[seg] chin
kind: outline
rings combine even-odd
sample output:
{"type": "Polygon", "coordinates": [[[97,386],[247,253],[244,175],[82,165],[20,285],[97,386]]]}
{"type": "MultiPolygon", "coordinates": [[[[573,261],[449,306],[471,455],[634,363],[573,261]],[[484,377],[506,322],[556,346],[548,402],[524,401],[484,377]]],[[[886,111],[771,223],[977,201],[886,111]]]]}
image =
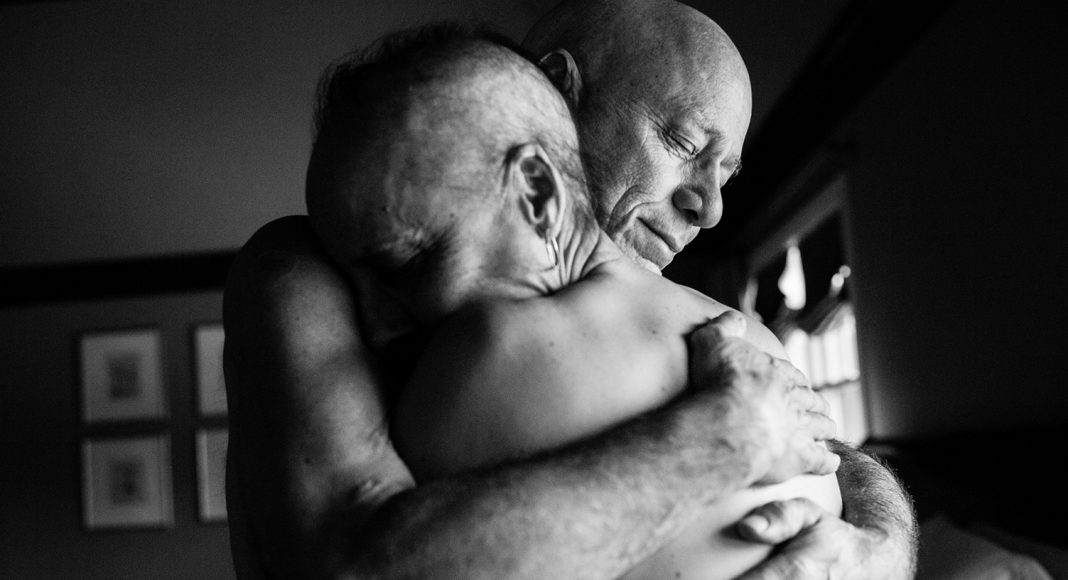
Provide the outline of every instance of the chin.
{"type": "Polygon", "coordinates": [[[662,268],[667,266],[671,262],[670,257],[663,267],[644,256],[625,240],[620,237],[614,236],[610,236],[623,253],[635,263],[644,269],[659,275],[662,273],[662,268]]]}

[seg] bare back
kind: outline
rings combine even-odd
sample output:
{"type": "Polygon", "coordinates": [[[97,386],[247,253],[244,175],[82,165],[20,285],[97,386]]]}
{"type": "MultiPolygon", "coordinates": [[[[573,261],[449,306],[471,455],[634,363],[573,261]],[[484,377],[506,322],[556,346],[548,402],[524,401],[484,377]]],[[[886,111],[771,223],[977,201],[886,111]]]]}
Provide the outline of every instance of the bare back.
{"type": "MultiPolygon", "coordinates": [[[[670,401],[687,387],[687,334],[728,308],[696,292],[649,273],[625,260],[614,260],[597,267],[587,277],[551,296],[517,301],[498,301],[480,305],[449,320],[428,347],[394,410],[393,437],[403,458],[419,480],[428,480],[530,456],[593,436],[670,401]]],[[[773,500],[807,495],[833,514],[841,513],[841,500],[834,475],[821,477],[799,476],[779,485],[745,489],[713,504],[685,532],[630,572],[626,578],[733,578],[765,558],[772,547],[735,539],[731,527],[750,510],[773,500]]],[[[787,357],[781,345],[765,327],[751,322],[747,339],[777,357],[787,357]]]]}

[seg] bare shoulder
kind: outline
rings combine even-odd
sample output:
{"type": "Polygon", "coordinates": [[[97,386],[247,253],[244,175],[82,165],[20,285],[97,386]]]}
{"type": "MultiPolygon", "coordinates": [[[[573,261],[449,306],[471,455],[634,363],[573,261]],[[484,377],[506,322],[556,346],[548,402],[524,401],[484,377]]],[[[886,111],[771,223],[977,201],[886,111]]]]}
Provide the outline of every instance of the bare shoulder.
{"type": "MultiPolygon", "coordinates": [[[[585,302],[578,311],[594,311],[605,308],[620,308],[631,316],[645,319],[649,325],[658,327],[663,330],[688,332],[725,312],[736,310],[696,290],[649,272],[624,259],[605,261],[592,270],[587,277],[573,286],[575,295],[585,302]]],[[[747,321],[746,339],[768,353],[779,358],[786,359],[786,352],[778,338],[764,325],[754,318],[743,314],[747,321]]]]}
{"type": "Polygon", "coordinates": [[[402,455],[419,478],[432,478],[524,457],[593,435],[661,404],[685,385],[685,345],[679,340],[676,354],[664,341],[643,335],[629,317],[601,315],[611,311],[602,301],[595,309],[586,294],[605,296],[590,286],[587,292],[573,292],[517,301],[496,300],[476,304],[446,322],[428,346],[395,409],[394,436],[402,455]]]}
{"type": "Polygon", "coordinates": [[[761,322],[747,315],[747,327],[746,336],[748,340],[766,352],[777,358],[785,360],[789,360],[788,355],[782,343],[776,335],[761,322]]]}
{"type": "Polygon", "coordinates": [[[260,228],[240,250],[231,268],[224,295],[224,323],[226,335],[227,383],[231,398],[240,406],[241,397],[274,389],[278,395],[286,391],[312,397],[305,387],[305,381],[318,381],[325,370],[347,362],[349,373],[359,373],[361,381],[349,387],[361,390],[375,387],[370,375],[372,362],[359,333],[355,307],[355,298],[339,269],[335,267],[313,234],[306,216],[289,216],[271,222],[260,228]]]}
{"type": "Polygon", "coordinates": [[[231,268],[224,296],[224,323],[226,335],[227,388],[240,413],[243,396],[274,397],[282,404],[297,404],[304,398],[310,404],[333,391],[342,389],[362,403],[348,410],[360,415],[345,417],[352,424],[368,423],[368,428],[380,429],[384,414],[381,389],[374,360],[360,334],[353,293],[339,269],[335,267],[317,241],[305,216],[290,216],[269,223],[256,232],[240,251],[231,268]]]}
{"type": "Polygon", "coordinates": [[[336,509],[344,504],[354,527],[369,516],[391,495],[412,485],[411,476],[391,446],[386,425],[386,386],[380,378],[375,360],[361,338],[352,290],[317,242],[305,217],[295,216],[272,221],[256,232],[240,251],[231,269],[224,295],[225,354],[224,361],[230,418],[228,506],[240,515],[241,525],[231,525],[236,560],[242,548],[254,551],[265,569],[284,571],[282,575],[298,575],[293,567],[308,563],[318,549],[327,545],[328,523],[337,518],[336,509]]]}
{"type": "Polygon", "coordinates": [[[287,308],[306,299],[318,296],[328,296],[334,300],[345,301],[349,293],[342,274],[331,262],[314,235],[306,216],[289,216],[272,221],[260,228],[240,250],[231,268],[226,287],[224,307],[235,315],[251,309],[261,314],[263,308],[287,308]]]}
{"type": "Polygon", "coordinates": [[[694,289],[673,283],[666,280],[664,281],[687,293],[703,314],[704,318],[701,323],[714,318],[728,311],[740,314],[746,319],[746,333],[745,338],[755,346],[777,358],[787,360],[787,355],[785,349],[777,336],[760,321],[755,318],[726,305],[694,289]]]}

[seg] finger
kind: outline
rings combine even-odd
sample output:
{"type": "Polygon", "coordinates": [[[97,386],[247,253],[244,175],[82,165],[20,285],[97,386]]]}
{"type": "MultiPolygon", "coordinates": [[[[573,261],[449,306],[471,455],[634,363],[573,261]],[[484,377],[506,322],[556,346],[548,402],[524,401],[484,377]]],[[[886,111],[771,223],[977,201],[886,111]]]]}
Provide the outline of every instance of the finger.
{"type": "Polygon", "coordinates": [[[807,426],[815,440],[822,441],[832,439],[836,436],[837,425],[831,418],[824,414],[812,412],[806,412],[805,417],[808,423],[807,426]]]}
{"type": "Polygon", "coordinates": [[[773,366],[783,375],[789,386],[803,386],[807,387],[809,382],[806,376],[790,362],[788,360],[772,357],[773,366]]]}
{"type": "MultiPolygon", "coordinates": [[[[730,371],[734,368],[729,361],[734,360],[737,354],[731,354],[737,347],[749,343],[743,343],[737,339],[745,333],[745,318],[733,311],[728,311],[695,329],[689,336],[690,348],[691,381],[696,384],[703,384],[714,380],[715,375],[730,371]],[[728,339],[735,344],[732,349],[728,339]]],[[[746,349],[742,348],[741,352],[745,353],[746,349]]]]}
{"type": "Polygon", "coordinates": [[[798,395],[805,399],[805,411],[818,415],[829,416],[830,406],[828,399],[819,391],[817,391],[806,385],[802,387],[803,392],[798,395]]]}
{"type": "MultiPolygon", "coordinates": [[[[803,580],[810,578],[823,580],[818,574],[805,575],[806,567],[803,561],[792,552],[786,552],[772,555],[735,580],[780,580],[784,579],[803,580]]],[[[823,578],[830,578],[829,574],[823,578]]]]}
{"type": "MultiPolygon", "coordinates": [[[[793,540],[785,544],[756,566],[735,580],[825,580],[836,576],[832,571],[841,549],[836,549],[826,544],[811,546],[810,542],[793,540]]],[[[810,530],[814,530],[828,521],[824,520],[814,527],[807,530],[802,534],[808,534],[810,530]]],[[[870,570],[866,573],[862,578],[870,578],[870,570]]]]}
{"type": "Polygon", "coordinates": [[[830,407],[829,401],[827,399],[823,394],[817,391],[814,391],[817,400],[817,404],[813,410],[818,413],[822,415],[829,415],[830,407]]]}
{"type": "Polygon", "coordinates": [[[793,388],[791,395],[796,401],[796,405],[805,412],[815,415],[827,416],[830,408],[829,404],[824,396],[807,385],[798,385],[793,388]]]}
{"type": "Polygon", "coordinates": [[[814,525],[822,519],[826,512],[811,500],[804,497],[771,502],[758,507],[748,513],[736,526],[737,531],[743,538],[751,541],[772,544],[778,544],[794,537],[804,529],[814,525]]]}
{"type": "Polygon", "coordinates": [[[710,327],[717,328],[722,336],[741,337],[745,336],[747,325],[746,319],[741,313],[731,310],[727,310],[718,316],[710,320],[706,327],[710,327]]]}
{"type": "Polygon", "coordinates": [[[810,468],[805,472],[815,475],[826,475],[836,472],[840,465],[841,461],[840,457],[827,449],[826,445],[821,442],[813,442],[810,447],[809,462],[810,468]]]}

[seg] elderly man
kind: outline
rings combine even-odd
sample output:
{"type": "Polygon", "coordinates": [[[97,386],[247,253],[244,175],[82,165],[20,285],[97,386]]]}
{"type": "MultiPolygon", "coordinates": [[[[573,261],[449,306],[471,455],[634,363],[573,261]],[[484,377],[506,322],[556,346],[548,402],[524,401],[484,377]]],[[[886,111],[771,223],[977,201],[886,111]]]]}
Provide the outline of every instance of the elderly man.
{"type": "MultiPolygon", "coordinates": [[[[389,367],[367,350],[367,344],[386,344],[394,337],[363,333],[369,307],[390,299],[358,289],[354,294],[317,244],[302,218],[290,218],[267,225],[242,249],[226,292],[227,372],[231,406],[230,504],[234,556],[241,575],[381,577],[477,577],[614,578],[671,539],[710,498],[738,486],[723,470],[724,463],[747,460],[746,450],[733,447],[730,433],[709,433],[708,423],[725,412],[696,397],[685,398],[636,422],[539,460],[417,487],[390,443],[386,415],[394,394],[389,367]]],[[[599,219],[620,246],[658,268],[700,228],[713,226],[719,214],[719,188],[736,166],[748,118],[748,91],[742,67],[726,37],[706,18],[675,4],[637,2],[629,6],[592,4],[558,10],[532,32],[531,45],[543,40],[568,51],[551,52],[545,62],[575,106],[595,190],[599,219]],[[582,43],[567,22],[586,22],[625,34],[653,26],[694,51],[684,53],[658,35],[633,35],[629,43],[653,43],[668,52],[644,57],[660,60],[676,80],[689,76],[707,81],[686,86],[687,94],[669,94],[673,84],[661,79],[658,92],[635,94],[622,71],[661,73],[609,58],[620,46],[582,43]],[[692,76],[693,58],[708,58],[709,76],[692,76]],[[734,87],[719,95],[719,82],[734,87]]],[[[748,527],[751,538],[773,544],[804,530],[757,573],[798,577],[798,570],[870,577],[865,565],[903,577],[910,566],[908,504],[884,472],[854,458],[842,486],[847,514],[860,528],[826,516],[804,500],[772,505],[763,513],[771,519],[766,528],[748,527]],[[858,486],[884,490],[874,511],[856,503],[858,486]],[[873,547],[896,568],[864,554],[873,547]]],[[[746,361],[715,349],[692,354],[708,364],[732,364],[747,373],[746,361]]]]}
{"type": "MultiPolygon", "coordinates": [[[[728,315],[722,304],[646,270],[622,254],[594,219],[583,183],[577,133],[562,97],[535,64],[484,31],[451,24],[437,24],[389,34],[367,51],[336,65],[320,100],[319,129],[309,168],[307,195],[309,220],[325,248],[353,284],[397,300],[373,305],[361,320],[372,335],[426,333],[431,340],[403,364],[412,370],[392,408],[390,431],[395,446],[419,483],[524,458],[582,440],[669,403],[691,384],[732,412],[705,425],[731,438],[750,460],[724,463],[716,471],[739,489],[718,498],[662,550],[626,575],[626,579],[699,578],[706,580],[735,578],[764,560],[772,546],[737,541],[734,526],[752,509],[777,499],[809,497],[839,515],[840,497],[836,477],[797,474],[832,474],[840,459],[820,443],[835,433],[821,396],[796,384],[767,384],[689,372],[688,350],[705,350],[706,321],[728,315]]],[[[779,341],[757,321],[746,324],[745,341],[766,351],[765,365],[787,355],[779,341]]]]}

